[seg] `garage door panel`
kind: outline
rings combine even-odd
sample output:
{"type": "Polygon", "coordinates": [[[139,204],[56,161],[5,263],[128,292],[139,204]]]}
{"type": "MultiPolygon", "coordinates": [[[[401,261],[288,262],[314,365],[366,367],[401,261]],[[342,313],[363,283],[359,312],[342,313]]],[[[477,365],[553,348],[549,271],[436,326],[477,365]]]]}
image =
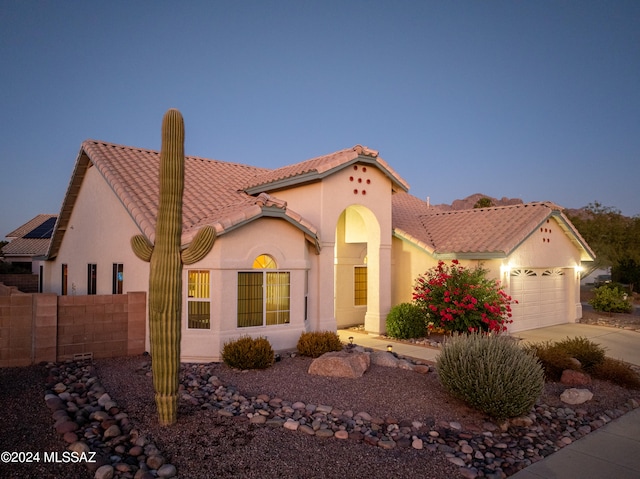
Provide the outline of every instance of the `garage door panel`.
{"type": "Polygon", "coordinates": [[[513,322],[510,326],[510,331],[518,331],[537,328],[566,322],[566,308],[565,277],[561,269],[548,269],[520,268],[512,271],[510,285],[510,295],[520,303],[512,305],[513,322]]]}

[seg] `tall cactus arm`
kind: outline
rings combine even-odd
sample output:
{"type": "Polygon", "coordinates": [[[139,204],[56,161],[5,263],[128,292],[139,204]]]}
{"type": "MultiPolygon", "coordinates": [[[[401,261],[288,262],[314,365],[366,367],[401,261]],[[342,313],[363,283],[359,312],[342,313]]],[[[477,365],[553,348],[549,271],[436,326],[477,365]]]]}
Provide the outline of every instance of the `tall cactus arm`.
{"type": "Polygon", "coordinates": [[[137,235],[131,238],[131,246],[133,251],[139,259],[146,262],[150,262],[154,247],[143,235],[137,235]]]}
{"type": "Polygon", "coordinates": [[[182,263],[186,265],[190,265],[204,258],[211,250],[216,238],[216,229],[210,226],[205,226],[199,230],[195,237],[189,246],[181,252],[182,263]]]}

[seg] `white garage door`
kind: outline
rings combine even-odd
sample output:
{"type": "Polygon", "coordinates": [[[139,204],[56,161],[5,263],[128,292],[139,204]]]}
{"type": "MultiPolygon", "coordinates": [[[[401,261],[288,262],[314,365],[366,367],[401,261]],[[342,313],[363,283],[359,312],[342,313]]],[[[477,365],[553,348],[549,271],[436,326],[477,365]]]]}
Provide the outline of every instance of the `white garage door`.
{"type": "Polygon", "coordinates": [[[512,304],[513,322],[508,329],[513,332],[538,328],[567,322],[567,303],[564,273],[562,269],[545,269],[524,268],[511,270],[510,287],[510,293],[513,299],[518,300],[519,304],[512,304]]]}

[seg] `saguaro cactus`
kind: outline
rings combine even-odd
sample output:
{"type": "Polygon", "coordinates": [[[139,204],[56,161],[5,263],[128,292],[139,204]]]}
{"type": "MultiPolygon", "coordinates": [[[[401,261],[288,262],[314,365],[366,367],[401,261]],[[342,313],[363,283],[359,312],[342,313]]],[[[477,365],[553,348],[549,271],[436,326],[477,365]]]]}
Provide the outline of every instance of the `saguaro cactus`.
{"type": "Polygon", "coordinates": [[[149,286],[149,324],[155,399],[161,424],[168,425],[176,422],[179,378],[181,330],[182,292],[182,264],[192,264],[202,259],[211,249],[215,240],[215,230],[208,226],[201,229],[187,248],[181,251],[182,215],[182,204],[184,185],[184,124],[182,116],[177,109],[169,109],[164,116],[162,126],[162,143],[160,159],[160,194],[155,236],[155,244],[151,244],[147,238],[141,235],[134,236],[131,240],[132,249],[139,258],[150,263],[149,286]]]}

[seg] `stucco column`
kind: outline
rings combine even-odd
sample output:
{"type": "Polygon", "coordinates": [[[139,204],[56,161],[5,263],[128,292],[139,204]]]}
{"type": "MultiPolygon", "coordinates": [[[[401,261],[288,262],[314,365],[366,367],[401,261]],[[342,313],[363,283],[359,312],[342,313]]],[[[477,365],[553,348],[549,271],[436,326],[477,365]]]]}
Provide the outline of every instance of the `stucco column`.
{"type": "Polygon", "coordinates": [[[368,333],[378,335],[386,332],[386,318],[391,306],[391,244],[375,244],[375,241],[370,241],[368,247],[368,262],[367,266],[368,274],[367,303],[367,312],[365,316],[365,329],[368,333]]]}
{"type": "Polygon", "coordinates": [[[316,299],[317,305],[317,316],[310,321],[312,331],[337,331],[337,326],[334,308],[335,301],[334,280],[334,254],[335,242],[321,242],[321,251],[318,260],[318,279],[316,299]]]}

